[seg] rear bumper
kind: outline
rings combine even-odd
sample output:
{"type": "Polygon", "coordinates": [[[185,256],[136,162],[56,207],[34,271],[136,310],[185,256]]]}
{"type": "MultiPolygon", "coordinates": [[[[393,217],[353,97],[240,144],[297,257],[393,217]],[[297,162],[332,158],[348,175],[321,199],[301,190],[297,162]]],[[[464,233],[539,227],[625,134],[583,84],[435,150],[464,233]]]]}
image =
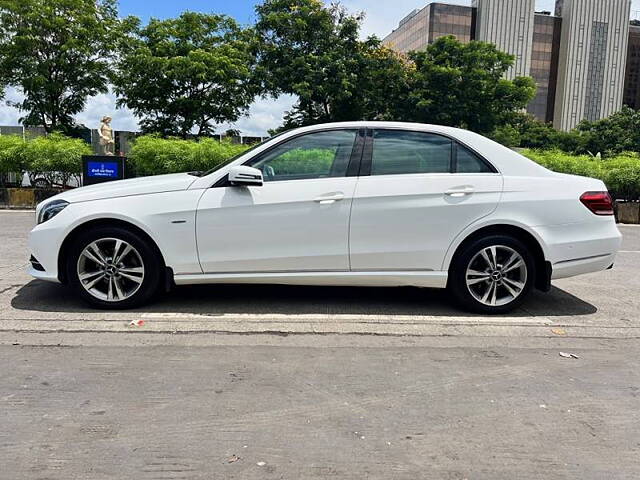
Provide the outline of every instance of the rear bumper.
{"type": "Polygon", "coordinates": [[[613,264],[622,241],[622,237],[613,219],[613,218],[592,222],[546,227],[535,227],[536,232],[544,241],[546,245],[545,254],[552,267],[552,280],[605,270],[613,264]]]}
{"type": "Polygon", "coordinates": [[[601,271],[608,269],[614,263],[616,255],[614,254],[610,254],[589,258],[579,259],[557,263],[552,266],[552,279],[558,279],[570,277],[583,274],[601,271]]]}

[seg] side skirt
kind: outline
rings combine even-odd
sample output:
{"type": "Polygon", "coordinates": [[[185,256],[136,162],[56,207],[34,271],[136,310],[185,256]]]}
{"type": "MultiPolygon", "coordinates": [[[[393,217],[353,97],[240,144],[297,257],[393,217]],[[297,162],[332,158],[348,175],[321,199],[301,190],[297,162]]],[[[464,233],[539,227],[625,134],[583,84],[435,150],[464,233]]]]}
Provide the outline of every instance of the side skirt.
{"type": "Polygon", "coordinates": [[[412,286],[434,288],[445,288],[447,283],[447,272],[435,271],[373,271],[371,272],[278,272],[244,273],[189,274],[175,274],[174,279],[176,285],[224,283],[310,285],[339,286],[369,286],[373,287],[404,286],[412,286]]]}

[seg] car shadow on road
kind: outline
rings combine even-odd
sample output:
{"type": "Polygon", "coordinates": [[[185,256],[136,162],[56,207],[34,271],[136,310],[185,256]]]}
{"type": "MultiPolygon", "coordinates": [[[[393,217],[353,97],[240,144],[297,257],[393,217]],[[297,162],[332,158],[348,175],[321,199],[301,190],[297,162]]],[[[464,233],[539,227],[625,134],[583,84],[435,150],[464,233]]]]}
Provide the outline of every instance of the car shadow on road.
{"type": "MultiPolygon", "coordinates": [[[[325,287],[268,285],[195,285],[186,287],[177,287],[170,293],[160,295],[155,303],[136,309],[137,312],[198,314],[216,315],[229,314],[278,314],[301,315],[307,314],[406,315],[456,316],[471,317],[476,316],[455,308],[445,290],[407,287],[397,288],[325,287]]],[[[82,302],[65,286],[34,280],[19,289],[11,302],[13,309],[62,313],[95,311],[82,302]]],[[[521,307],[508,316],[573,316],[593,314],[597,311],[596,307],[563,290],[553,287],[549,293],[533,292],[521,307]]]]}

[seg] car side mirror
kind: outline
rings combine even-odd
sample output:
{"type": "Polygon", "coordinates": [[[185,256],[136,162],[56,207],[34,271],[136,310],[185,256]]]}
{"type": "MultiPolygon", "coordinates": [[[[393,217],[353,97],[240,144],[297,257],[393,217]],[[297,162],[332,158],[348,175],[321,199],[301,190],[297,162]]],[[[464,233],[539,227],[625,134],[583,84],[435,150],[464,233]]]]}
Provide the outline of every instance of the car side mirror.
{"type": "Polygon", "coordinates": [[[229,183],[234,186],[263,186],[263,176],[261,170],[247,166],[234,166],[229,170],[228,177],[229,183]]]}

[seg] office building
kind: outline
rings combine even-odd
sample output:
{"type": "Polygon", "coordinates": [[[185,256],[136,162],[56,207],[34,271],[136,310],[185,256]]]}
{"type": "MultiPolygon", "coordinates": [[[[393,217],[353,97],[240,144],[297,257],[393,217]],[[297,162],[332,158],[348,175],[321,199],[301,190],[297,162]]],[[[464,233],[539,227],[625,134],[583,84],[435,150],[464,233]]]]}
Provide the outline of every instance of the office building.
{"type": "Polygon", "coordinates": [[[452,35],[462,42],[468,42],[474,39],[473,34],[475,30],[473,15],[474,11],[469,7],[439,3],[432,3],[421,9],[415,10],[401,20],[398,28],[384,39],[384,43],[399,52],[406,53],[415,50],[419,50],[442,36],[452,35]]]}
{"type": "Polygon", "coordinates": [[[557,74],[561,28],[561,19],[550,15],[535,14],[532,44],[532,56],[529,75],[535,80],[537,87],[536,95],[529,105],[527,111],[543,122],[549,123],[553,122],[557,84],[557,74]]]}
{"type": "Polygon", "coordinates": [[[506,72],[505,77],[511,79],[517,76],[529,76],[530,71],[533,43],[535,0],[473,0],[473,6],[477,13],[475,36],[477,40],[495,44],[499,50],[509,53],[515,57],[514,65],[506,72]]]}
{"type": "Polygon", "coordinates": [[[627,64],[625,80],[624,98],[622,103],[640,111],[640,25],[632,25],[630,28],[627,58],[627,64]]]}
{"type": "Polygon", "coordinates": [[[572,130],[583,118],[592,121],[609,116],[622,108],[627,48],[629,33],[631,0],[563,0],[562,5],[558,5],[557,13],[561,13],[562,23],[557,88],[554,117],[554,127],[563,130],[572,130]]]}
{"type": "Polygon", "coordinates": [[[639,56],[640,26],[629,28],[630,0],[556,0],[555,16],[548,12],[535,12],[535,0],[473,0],[470,7],[441,3],[431,3],[422,9],[413,12],[382,42],[403,53],[424,48],[440,36],[453,34],[463,43],[475,39],[494,43],[501,50],[515,56],[514,66],[505,74],[506,79],[524,75],[532,76],[538,86],[537,95],[526,109],[541,121],[552,122],[557,129],[571,130],[583,119],[595,120],[606,117],[619,110],[624,102],[635,108],[640,108],[640,60],[639,56]]]}

